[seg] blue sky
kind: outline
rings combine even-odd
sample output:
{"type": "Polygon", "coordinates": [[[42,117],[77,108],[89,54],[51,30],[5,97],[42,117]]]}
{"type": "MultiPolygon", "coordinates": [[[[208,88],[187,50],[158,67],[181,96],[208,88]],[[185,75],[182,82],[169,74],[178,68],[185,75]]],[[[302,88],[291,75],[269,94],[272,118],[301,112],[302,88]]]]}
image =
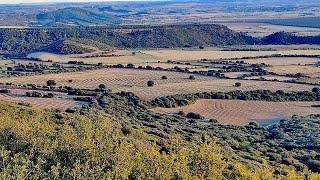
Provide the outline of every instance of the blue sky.
{"type": "MultiPolygon", "coordinates": [[[[122,0],[0,0],[0,4],[9,4],[26,3],[39,3],[56,2],[91,2],[108,1],[124,1],[122,0]]],[[[129,1],[137,1],[135,0],[126,0],[129,1]]]]}

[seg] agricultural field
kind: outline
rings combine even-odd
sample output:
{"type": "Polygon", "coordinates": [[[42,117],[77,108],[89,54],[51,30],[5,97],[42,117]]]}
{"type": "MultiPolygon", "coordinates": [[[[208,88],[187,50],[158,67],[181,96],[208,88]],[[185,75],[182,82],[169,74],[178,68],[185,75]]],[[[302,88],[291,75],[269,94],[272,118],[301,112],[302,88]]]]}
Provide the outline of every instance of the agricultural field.
{"type": "Polygon", "coordinates": [[[320,34],[320,29],[318,28],[299,27],[295,26],[289,26],[275,25],[264,23],[222,23],[222,24],[235,31],[239,32],[243,32],[255,37],[263,37],[272,34],[272,33],[284,31],[293,33],[300,36],[315,36],[320,34]]]}
{"type": "Polygon", "coordinates": [[[43,91],[36,91],[44,94],[51,93],[55,96],[52,98],[46,98],[32,97],[28,97],[26,96],[26,92],[30,92],[30,93],[34,92],[33,90],[13,89],[9,89],[10,93],[6,94],[0,94],[0,100],[6,102],[11,102],[20,103],[26,105],[30,105],[37,108],[44,109],[57,109],[62,111],[66,110],[70,108],[74,108],[78,107],[79,108],[86,103],[83,102],[75,101],[72,96],[68,96],[66,93],[62,93],[43,91]]]}
{"type": "Polygon", "coordinates": [[[261,58],[255,59],[243,60],[247,63],[253,64],[260,63],[264,63],[273,66],[281,66],[298,65],[306,65],[315,64],[319,62],[320,62],[320,58],[313,58],[295,57],[284,57],[280,58],[275,57],[271,58],[261,58]]]}
{"type": "Polygon", "coordinates": [[[174,108],[156,108],[152,110],[160,113],[177,113],[182,110],[185,113],[193,112],[198,113],[203,116],[209,119],[216,119],[219,123],[229,125],[244,125],[249,123],[255,121],[261,124],[266,125],[277,122],[279,120],[288,118],[296,114],[303,115],[316,114],[320,113],[320,109],[316,107],[310,107],[313,105],[319,105],[319,102],[274,102],[252,101],[230,100],[198,100],[197,102],[191,105],[182,107],[174,108]]]}
{"type": "Polygon", "coordinates": [[[272,55],[276,54],[287,55],[320,55],[320,50],[273,50],[249,51],[231,51],[225,50],[227,51],[217,50],[212,50],[208,49],[210,50],[150,50],[142,51],[143,54],[149,55],[156,59],[163,61],[171,60],[180,61],[196,60],[203,59],[229,59],[233,58],[252,57],[272,55]]]}
{"type": "Polygon", "coordinates": [[[164,71],[142,70],[107,68],[108,69],[90,70],[81,72],[77,72],[54,74],[49,74],[30,76],[22,78],[20,77],[12,77],[2,78],[1,82],[5,83],[24,84],[34,84],[42,86],[49,80],[53,80],[57,83],[56,87],[63,86],[68,86],[76,88],[89,89],[95,89],[101,84],[105,84],[106,87],[116,92],[123,91],[132,92],[144,99],[151,99],[156,97],[199,92],[222,91],[245,90],[266,89],[274,91],[278,90],[293,91],[309,91],[314,87],[308,85],[277,82],[254,81],[245,80],[223,79],[199,75],[194,75],[196,79],[192,80],[188,79],[190,75],[189,73],[185,73],[164,71]],[[146,82],[151,80],[155,82],[155,87],[148,87],[146,82]],[[242,87],[236,87],[233,85],[237,82],[242,82],[242,87]],[[166,76],[168,80],[161,80],[162,76],[166,76]]]}
{"type": "Polygon", "coordinates": [[[269,71],[272,72],[279,74],[286,74],[294,72],[295,73],[301,73],[307,75],[311,77],[319,77],[320,75],[320,69],[319,67],[309,66],[300,66],[291,65],[287,66],[276,66],[265,68],[269,71]]]}
{"type": "MultiPolygon", "coordinates": [[[[126,64],[131,63],[136,64],[147,63],[167,62],[168,60],[181,61],[192,61],[202,59],[227,59],[248,57],[252,57],[272,55],[276,54],[281,55],[320,55],[320,48],[317,46],[296,45],[294,46],[245,46],[233,47],[239,49],[252,49],[250,50],[235,50],[229,51],[234,48],[222,49],[224,48],[207,48],[203,50],[189,48],[181,49],[162,49],[140,50],[116,50],[114,54],[119,54],[115,56],[105,57],[92,57],[80,58],[85,55],[58,55],[50,53],[44,52],[29,54],[28,57],[38,58],[44,61],[50,60],[56,62],[65,62],[77,60],[78,61],[82,61],[85,63],[95,64],[99,63],[108,64],[126,64]]],[[[292,60],[296,62],[302,60],[292,60]]],[[[313,60],[307,60],[311,62],[313,60]]]]}

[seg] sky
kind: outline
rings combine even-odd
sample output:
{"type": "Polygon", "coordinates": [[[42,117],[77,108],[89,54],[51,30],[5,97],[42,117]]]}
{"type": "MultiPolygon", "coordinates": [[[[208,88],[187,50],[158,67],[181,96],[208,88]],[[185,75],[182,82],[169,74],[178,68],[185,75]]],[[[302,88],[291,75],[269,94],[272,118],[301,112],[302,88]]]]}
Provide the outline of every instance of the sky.
{"type": "MultiPolygon", "coordinates": [[[[10,4],[27,3],[42,3],[59,2],[91,2],[108,1],[124,1],[122,0],[0,0],[0,4],[10,4]]],[[[131,1],[137,1],[135,0],[128,0],[131,1]]]]}

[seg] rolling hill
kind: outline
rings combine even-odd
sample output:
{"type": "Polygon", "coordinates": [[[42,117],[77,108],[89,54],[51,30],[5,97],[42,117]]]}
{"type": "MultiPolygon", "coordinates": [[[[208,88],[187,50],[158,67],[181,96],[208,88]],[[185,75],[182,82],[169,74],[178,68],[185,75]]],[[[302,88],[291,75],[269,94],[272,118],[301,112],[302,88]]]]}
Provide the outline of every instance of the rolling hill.
{"type": "MultiPolygon", "coordinates": [[[[252,44],[255,40],[255,39],[244,34],[235,32],[224,26],[218,25],[173,25],[169,26],[116,26],[94,27],[75,27],[53,28],[2,29],[0,29],[0,50],[6,54],[11,55],[23,55],[46,48],[56,47],[56,42],[62,42],[66,40],[71,40],[75,42],[81,41],[84,39],[90,39],[90,41],[86,41],[86,46],[107,46],[121,48],[161,48],[184,47],[213,46],[252,44]]],[[[74,48],[71,52],[56,51],[56,53],[63,54],[74,53],[74,48]]],[[[57,50],[60,48],[52,48],[57,50]]]]}
{"type": "Polygon", "coordinates": [[[297,36],[293,34],[282,32],[275,33],[260,39],[249,36],[243,33],[239,33],[231,30],[224,25],[206,24],[201,25],[176,25],[154,26],[86,26],[51,28],[34,28],[0,29],[0,50],[3,55],[11,56],[24,56],[29,53],[36,52],[45,49],[53,49],[54,52],[60,54],[73,54],[79,52],[87,52],[89,47],[94,47],[94,49],[115,48],[166,48],[212,46],[242,45],[259,44],[274,44],[278,45],[297,44],[320,44],[320,36],[297,36]],[[60,44],[64,41],[64,45],[60,44]]]}
{"type": "Polygon", "coordinates": [[[59,9],[54,11],[39,13],[36,18],[39,23],[45,26],[51,26],[72,25],[79,25],[83,26],[88,25],[99,25],[114,24],[118,24],[120,21],[116,17],[99,12],[95,12],[90,10],[88,10],[81,8],[71,7],[73,8],[69,8],[59,9]]]}

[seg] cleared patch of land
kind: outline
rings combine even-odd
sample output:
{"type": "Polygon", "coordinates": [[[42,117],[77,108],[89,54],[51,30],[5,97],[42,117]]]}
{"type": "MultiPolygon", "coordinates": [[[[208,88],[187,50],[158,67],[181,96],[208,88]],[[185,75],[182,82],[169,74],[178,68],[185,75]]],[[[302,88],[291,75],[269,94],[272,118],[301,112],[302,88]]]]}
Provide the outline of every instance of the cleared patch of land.
{"type": "MultiPolygon", "coordinates": [[[[52,92],[55,96],[54,98],[46,98],[28,97],[24,94],[27,92],[33,92],[30,90],[14,89],[10,89],[11,93],[9,94],[0,94],[0,100],[3,101],[19,103],[27,104],[32,106],[35,107],[43,109],[54,109],[65,110],[69,108],[80,107],[85,103],[83,102],[78,102],[73,100],[71,96],[69,98],[66,94],[62,93],[52,92]]],[[[37,92],[44,93],[49,93],[47,92],[41,91],[37,91],[37,92]]]]}
{"type": "Polygon", "coordinates": [[[293,26],[289,26],[273,25],[265,23],[222,23],[222,24],[235,31],[248,33],[249,35],[257,37],[263,37],[272,34],[272,33],[284,31],[293,33],[300,36],[315,36],[320,34],[320,29],[318,28],[298,27],[293,26]]]}
{"type": "Polygon", "coordinates": [[[263,58],[255,59],[243,60],[247,63],[254,64],[260,63],[264,63],[273,66],[279,66],[296,65],[303,65],[314,64],[320,61],[320,59],[318,58],[312,58],[294,57],[285,57],[281,58],[263,58]]]}
{"type": "Polygon", "coordinates": [[[212,119],[217,119],[221,124],[238,125],[244,125],[250,122],[255,121],[265,124],[272,123],[277,120],[288,118],[295,114],[303,115],[316,114],[320,113],[320,108],[312,107],[310,106],[315,105],[319,105],[319,102],[274,102],[252,101],[230,100],[203,100],[199,100],[194,104],[188,106],[175,108],[156,108],[152,110],[160,113],[176,113],[182,111],[186,113],[193,112],[198,113],[207,118],[212,119]]]}
{"type": "Polygon", "coordinates": [[[142,51],[142,53],[152,56],[156,59],[158,59],[162,61],[170,60],[181,61],[191,60],[206,59],[225,59],[232,58],[253,57],[271,55],[275,54],[288,55],[320,55],[320,50],[290,50],[268,51],[232,51],[210,50],[145,50],[147,51],[142,51]]]}
{"type": "Polygon", "coordinates": [[[272,80],[285,81],[296,80],[296,78],[294,78],[282,76],[266,75],[264,76],[259,76],[247,77],[244,79],[253,80],[259,80],[257,79],[262,78],[268,80],[272,80]]]}
{"type": "Polygon", "coordinates": [[[89,56],[88,54],[86,55],[60,55],[44,52],[40,52],[31,54],[27,57],[39,58],[43,61],[47,61],[49,60],[55,62],[65,62],[63,63],[70,61],[83,61],[84,63],[93,64],[101,63],[106,64],[127,64],[132,63],[134,64],[139,63],[152,62],[156,62],[161,59],[158,59],[150,55],[148,55],[137,52],[134,55],[131,53],[136,51],[132,51],[120,50],[116,52],[115,51],[114,56],[111,55],[107,57],[94,57],[80,58],[84,56],[89,56]]]}
{"type": "Polygon", "coordinates": [[[242,75],[250,73],[251,72],[226,72],[228,73],[224,73],[226,77],[232,78],[236,78],[242,75]]]}
{"type": "Polygon", "coordinates": [[[57,84],[57,87],[62,86],[69,86],[77,88],[90,89],[97,88],[100,84],[104,84],[115,92],[122,91],[132,92],[144,99],[149,99],[162,96],[200,92],[221,91],[245,90],[268,89],[274,91],[281,89],[287,91],[309,91],[314,87],[308,85],[287,83],[246,80],[241,80],[219,79],[207,76],[195,75],[195,80],[188,80],[190,74],[186,73],[161,71],[126,69],[109,68],[109,69],[90,70],[81,72],[75,72],[55,74],[50,74],[22,77],[8,77],[0,79],[4,83],[27,84],[45,85],[46,81],[51,80],[55,80],[57,84]],[[147,87],[147,81],[151,80],[155,82],[155,87],[147,87]],[[236,87],[233,85],[237,82],[241,82],[241,87],[236,87]],[[168,80],[161,80],[162,76],[167,76],[168,80]],[[72,79],[72,83],[68,81],[72,79]]]}
{"type": "Polygon", "coordinates": [[[311,66],[303,66],[289,65],[287,66],[276,66],[265,68],[270,72],[274,72],[278,74],[285,74],[296,73],[300,73],[305,74],[312,77],[318,77],[320,74],[320,69],[319,67],[311,66]]]}

